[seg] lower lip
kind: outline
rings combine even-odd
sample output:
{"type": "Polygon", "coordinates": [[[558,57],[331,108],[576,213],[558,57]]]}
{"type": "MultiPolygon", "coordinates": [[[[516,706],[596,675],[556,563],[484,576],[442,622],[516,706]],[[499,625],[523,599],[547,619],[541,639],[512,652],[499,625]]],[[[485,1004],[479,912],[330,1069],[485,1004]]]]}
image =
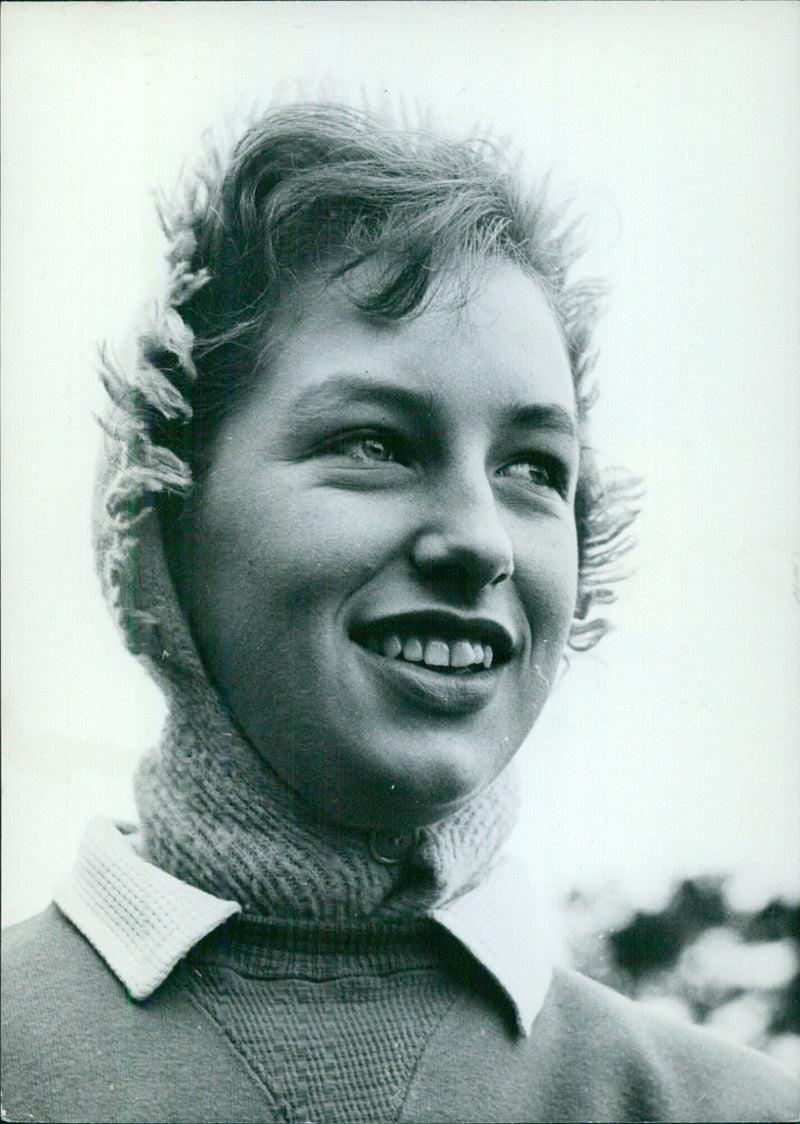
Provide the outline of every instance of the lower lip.
{"type": "Polygon", "coordinates": [[[424,664],[388,658],[356,645],[364,660],[393,689],[410,701],[431,712],[446,715],[463,715],[479,711],[491,701],[498,684],[499,667],[455,676],[435,671],[424,664]]]}

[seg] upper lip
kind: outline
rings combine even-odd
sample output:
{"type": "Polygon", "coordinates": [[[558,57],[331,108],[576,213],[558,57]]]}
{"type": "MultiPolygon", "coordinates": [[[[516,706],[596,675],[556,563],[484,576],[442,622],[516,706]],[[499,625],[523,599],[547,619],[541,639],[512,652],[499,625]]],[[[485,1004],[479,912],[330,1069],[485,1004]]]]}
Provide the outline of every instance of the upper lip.
{"type": "Polygon", "coordinates": [[[351,638],[362,645],[371,637],[383,638],[394,634],[400,637],[426,636],[444,640],[466,639],[472,642],[491,645],[495,663],[504,662],[512,657],[517,647],[514,637],[506,626],[491,618],[463,615],[455,612],[438,609],[419,609],[413,611],[401,612],[375,618],[355,625],[351,632],[351,638]]]}

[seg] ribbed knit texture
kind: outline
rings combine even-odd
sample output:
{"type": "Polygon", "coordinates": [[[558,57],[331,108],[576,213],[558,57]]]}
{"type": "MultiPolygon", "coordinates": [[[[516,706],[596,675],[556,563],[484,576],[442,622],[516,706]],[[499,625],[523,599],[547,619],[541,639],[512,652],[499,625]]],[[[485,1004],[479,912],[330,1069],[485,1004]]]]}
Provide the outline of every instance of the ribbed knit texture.
{"type": "Polygon", "coordinates": [[[374,1122],[396,1119],[406,1097],[413,1072],[431,1036],[463,992],[465,976],[476,967],[457,943],[430,921],[323,930],[315,926],[278,927],[233,920],[223,933],[210,937],[191,955],[191,994],[195,1003],[209,1016],[292,1121],[374,1122]]]}
{"type": "Polygon", "coordinates": [[[159,752],[145,757],[136,776],[136,797],[141,819],[143,857],[177,877],[216,896],[237,901],[248,914],[271,918],[288,916],[335,922],[367,916],[416,916],[473,887],[489,869],[512,824],[516,806],[516,790],[508,774],[458,812],[419,832],[416,846],[403,863],[388,866],[376,861],[370,852],[368,832],[323,823],[259,758],[207,690],[192,691],[170,715],[159,752]]]}

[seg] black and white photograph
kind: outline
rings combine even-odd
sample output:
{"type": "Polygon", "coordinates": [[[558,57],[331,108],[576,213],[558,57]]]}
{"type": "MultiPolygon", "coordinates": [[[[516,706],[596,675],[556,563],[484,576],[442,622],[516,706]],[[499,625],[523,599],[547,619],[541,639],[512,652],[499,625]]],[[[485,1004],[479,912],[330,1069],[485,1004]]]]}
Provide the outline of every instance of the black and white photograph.
{"type": "Polygon", "coordinates": [[[800,152],[800,10],[787,0],[643,0],[42,3],[11,0],[0,7],[2,162],[2,1120],[13,1122],[288,1124],[787,1121],[800,1119],[800,152]]]}

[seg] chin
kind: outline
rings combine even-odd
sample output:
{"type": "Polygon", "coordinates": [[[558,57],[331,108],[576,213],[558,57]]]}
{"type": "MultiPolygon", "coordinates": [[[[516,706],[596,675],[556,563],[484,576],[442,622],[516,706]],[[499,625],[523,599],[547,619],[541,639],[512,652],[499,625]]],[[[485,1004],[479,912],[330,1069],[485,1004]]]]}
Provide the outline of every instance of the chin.
{"type": "Polygon", "coordinates": [[[434,758],[429,755],[421,762],[417,760],[414,765],[401,773],[396,769],[373,776],[370,784],[361,783],[348,801],[339,803],[338,818],[356,828],[384,828],[402,830],[430,825],[457,811],[492,783],[502,766],[488,771],[485,755],[477,759],[473,753],[461,754],[451,752],[434,758]]]}

